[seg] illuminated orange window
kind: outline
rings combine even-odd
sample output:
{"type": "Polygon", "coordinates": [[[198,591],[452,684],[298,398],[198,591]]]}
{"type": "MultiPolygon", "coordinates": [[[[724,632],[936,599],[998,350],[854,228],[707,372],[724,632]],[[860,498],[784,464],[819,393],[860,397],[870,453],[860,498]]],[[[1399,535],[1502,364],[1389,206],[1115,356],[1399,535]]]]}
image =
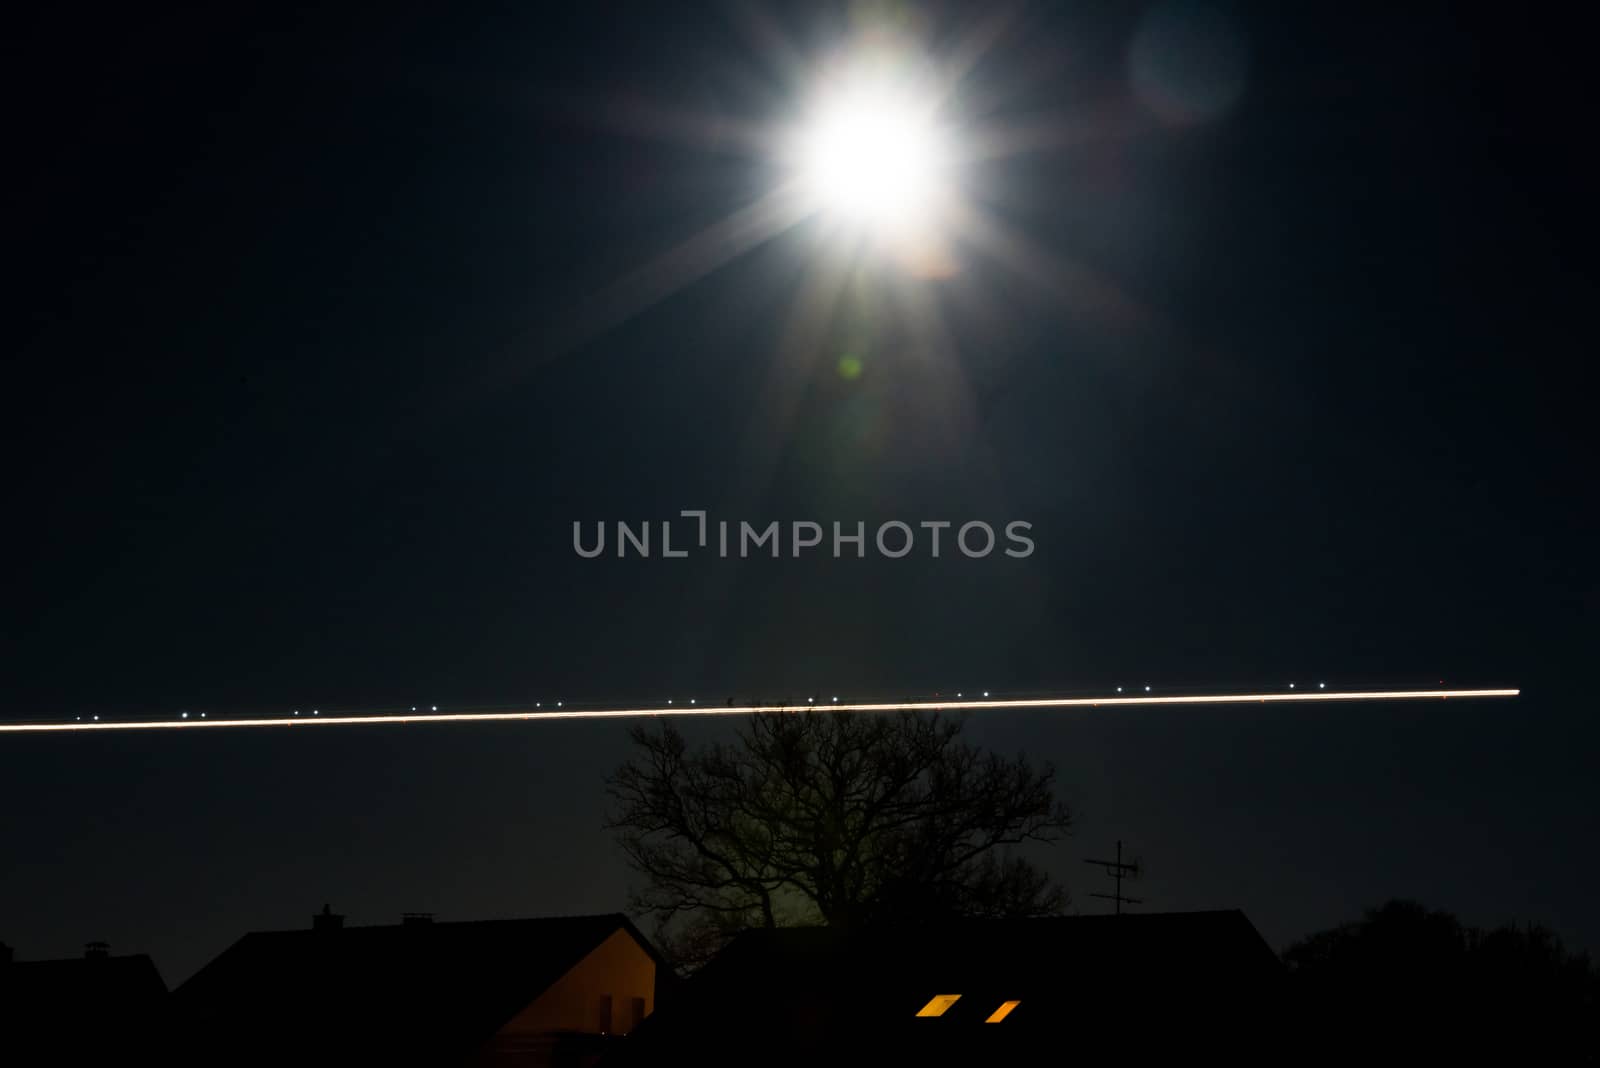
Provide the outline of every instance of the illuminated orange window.
{"type": "Polygon", "coordinates": [[[1004,1002],[986,1019],[985,1023],[997,1023],[1001,1022],[1020,1004],[1020,1000],[1009,1000],[1004,1002]]]}
{"type": "Polygon", "coordinates": [[[919,1017],[937,1017],[943,1015],[962,995],[938,995],[933,998],[915,1014],[919,1017]]]}

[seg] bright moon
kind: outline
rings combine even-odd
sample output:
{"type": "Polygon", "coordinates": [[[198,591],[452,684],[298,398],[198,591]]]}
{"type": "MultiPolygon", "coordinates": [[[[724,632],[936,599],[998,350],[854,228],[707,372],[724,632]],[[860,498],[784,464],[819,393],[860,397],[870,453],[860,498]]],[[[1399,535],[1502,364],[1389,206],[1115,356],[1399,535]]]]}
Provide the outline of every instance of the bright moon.
{"type": "Polygon", "coordinates": [[[903,232],[908,228],[932,222],[944,190],[949,154],[930,108],[891,87],[857,85],[826,98],[802,131],[798,148],[801,182],[815,210],[840,216],[854,225],[903,232]]]}

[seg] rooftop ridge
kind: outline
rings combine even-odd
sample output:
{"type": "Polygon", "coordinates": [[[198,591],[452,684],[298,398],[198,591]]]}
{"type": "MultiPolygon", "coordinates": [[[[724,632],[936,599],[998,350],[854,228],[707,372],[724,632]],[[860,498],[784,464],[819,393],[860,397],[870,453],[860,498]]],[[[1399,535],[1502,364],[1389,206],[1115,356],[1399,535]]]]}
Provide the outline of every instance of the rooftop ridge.
{"type": "MultiPolygon", "coordinates": [[[[524,917],[483,917],[457,920],[441,919],[435,914],[429,926],[437,928],[457,928],[473,926],[555,923],[566,922],[628,920],[627,914],[620,912],[565,914],[524,917]]],[[[345,924],[340,930],[340,934],[362,931],[377,931],[403,928],[407,926],[403,921],[388,923],[345,924]]],[[[248,932],[244,937],[255,935],[304,934],[319,933],[310,927],[264,929],[248,932]]]]}

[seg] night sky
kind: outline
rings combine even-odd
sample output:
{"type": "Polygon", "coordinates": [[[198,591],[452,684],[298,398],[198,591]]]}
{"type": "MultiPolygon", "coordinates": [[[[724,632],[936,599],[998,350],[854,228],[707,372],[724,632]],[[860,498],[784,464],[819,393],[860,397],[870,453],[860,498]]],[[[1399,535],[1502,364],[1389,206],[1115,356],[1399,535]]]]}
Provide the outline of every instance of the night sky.
{"type": "MultiPolygon", "coordinates": [[[[1600,800],[1588,668],[1595,645],[1593,384],[1592,59],[1577,28],[1525,5],[1478,16],[1456,4],[1032,5],[995,24],[971,7],[924,5],[911,20],[938,55],[997,29],[950,105],[964,125],[1034,133],[1027,151],[974,164],[963,181],[1013,245],[958,244],[953,278],[924,280],[862,255],[823,313],[805,302],[822,265],[847,258],[813,219],[708,272],[636,272],[765,195],[778,178],[746,134],[791,120],[806,90],[804,66],[852,31],[839,9],[809,4],[375,7],[228,4],[205,11],[55,8],[9,26],[6,64],[8,555],[0,716],[11,720],[396,707],[905,695],[987,688],[1005,693],[1399,685],[1523,686],[1514,702],[982,714],[968,726],[975,741],[1057,763],[1078,832],[1043,858],[1088,912],[1107,881],[1080,862],[1125,839],[1150,873],[1133,891],[1155,909],[1241,907],[1276,947],[1392,896],[1413,896],[1476,923],[1542,921],[1581,947],[1600,951],[1600,800]],[[660,521],[697,507],[725,520],[1032,522],[1033,556],[578,559],[572,523],[660,521]],[[898,313],[909,300],[935,303],[941,327],[930,336],[898,313]]],[[[174,985],[247,930],[302,926],[325,901],[362,924],[423,910],[456,919],[621,909],[629,878],[602,828],[603,778],[628,752],[621,723],[5,737],[0,743],[0,936],[24,958],[75,955],[89,939],[152,955],[174,985]]]]}

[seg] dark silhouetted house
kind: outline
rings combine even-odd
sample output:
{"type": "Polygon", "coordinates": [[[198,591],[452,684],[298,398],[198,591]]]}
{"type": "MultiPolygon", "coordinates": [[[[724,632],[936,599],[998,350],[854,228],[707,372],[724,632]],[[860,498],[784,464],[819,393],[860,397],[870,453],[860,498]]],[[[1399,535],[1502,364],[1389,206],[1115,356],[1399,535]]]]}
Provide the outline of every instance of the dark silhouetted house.
{"type": "Polygon", "coordinates": [[[112,956],[106,943],[89,943],[83,957],[57,960],[15,961],[9,947],[0,946],[0,1064],[42,1064],[117,1063],[159,1052],[164,1046],[168,991],[152,960],[146,955],[112,956]]]}
{"type": "Polygon", "coordinates": [[[806,1065],[905,1064],[909,1065],[1221,1063],[1281,1063],[1282,1047],[1275,1046],[1284,978],[1280,961],[1240,911],[1074,917],[1005,921],[971,921],[846,932],[831,927],[746,931],[686,983],[676,998],[605,1062],[611,1065],[806,1065]]]}
{"type": "Polygon", "coordinates": [[[409,914],[400,925],[349,927],[326,908],[308,930],[249,933],[174,991],[175,1012],[185,1037],[184,1059],[191,1063],[312,1064],[549,1065],[593,1063],[608,1042],[631,1031],[654,1010],[657,989],[668,971],[646,939],[621,915],[444,923],[424,914],[409,914]]]}

